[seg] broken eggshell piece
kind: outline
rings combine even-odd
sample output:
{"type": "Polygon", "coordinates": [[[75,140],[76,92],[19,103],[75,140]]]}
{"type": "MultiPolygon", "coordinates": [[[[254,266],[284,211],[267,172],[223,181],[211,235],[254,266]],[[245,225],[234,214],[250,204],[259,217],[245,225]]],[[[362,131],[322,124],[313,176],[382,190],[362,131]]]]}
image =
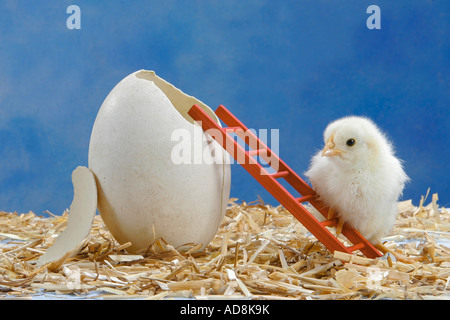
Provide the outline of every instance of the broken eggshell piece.
{"type": "Polygon", "coordinates": [[[52,246],[48,248],[46,252],[42,255],[38,261],[38,265],[42,265],[65,258],[66,259],[76,255],[87,242],[89,239],[90,232],[97,209],[97,190],[94,176],[90,169],[80,166],[72,172],[72,180],[74,191],[74,195],[72,203],[69,210],[67,225],[63,231],[56,239],[52,246]]]}
{"type": "Polygon", "coordinates": [[[89,149],[89,168],[95,173],[98,190],[98,208],[102,218],[109,230],[119,243],[133,243],[127,250],[133,252],[146,249],[157,239],[161,238],[175,247],[190,243],[208,245],[215,235],[226,211],[230,188],[230,168],[228,155],[218,143],[206,135],[187,113],[193,104],[200,105],[214,120],[219,122],[213,111],[203,103],[195,98],[187,95],[150,71],[141,70],[130,75],[117,84],[102,104],[93,127],[89,149]],[[193,161],[200,154],[200,161],[193,161]],[[193,157],[183,157],[183,153],[189,155],[193,157]],[[180,149],[180,145],[187,147],[180,149]]]}

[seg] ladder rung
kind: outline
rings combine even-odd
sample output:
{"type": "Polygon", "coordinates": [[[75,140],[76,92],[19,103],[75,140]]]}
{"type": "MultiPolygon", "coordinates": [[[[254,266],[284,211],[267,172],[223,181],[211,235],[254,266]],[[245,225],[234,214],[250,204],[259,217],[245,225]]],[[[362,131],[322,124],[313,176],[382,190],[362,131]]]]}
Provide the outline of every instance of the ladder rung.
{"type": "Polygon", "coordinates": [[[224,128],[227,133],[230,132],[235,132],[237,130],[244,130],[240,127],[236,126],[237,127],[228,127],[224,128]]]}
{"type": "Polygon", "coordinates": [[[321,221],[320,224],[325,227],[332,226],[336,225],[338,218],[333,218],[335,219],[324,220],[326,221],[321,221]]]}
{"type": "Polygon", "coordinates": [[[288,171],[282,171],[272,174],[271,175],[272,177],[276,179],[280,178],[285,177],[290,174],[289,173],[288,171]]]}
{"type": "Polygon", "coordinates": [[[361,242],[359,243],[358,243],[352,246],[348,247],[348,250],[352,252],[363,248],[365,247],[365,244],[361,242]]]}
{"type": "Polygon", "coordinates": [[[311,195],[307,195],[296,199],[297,201],[297,202],[301,203],[306,202],[316,197],[315,196],[314,194],[309,194],[311,195]]]}
{"type": "Polygon", "coordinates": [[[258,149],[256,150],[252,150],[248,151],[248,155],[251,156],[257,155],[262,152],[268,150],[266,149],[258,149]]]}

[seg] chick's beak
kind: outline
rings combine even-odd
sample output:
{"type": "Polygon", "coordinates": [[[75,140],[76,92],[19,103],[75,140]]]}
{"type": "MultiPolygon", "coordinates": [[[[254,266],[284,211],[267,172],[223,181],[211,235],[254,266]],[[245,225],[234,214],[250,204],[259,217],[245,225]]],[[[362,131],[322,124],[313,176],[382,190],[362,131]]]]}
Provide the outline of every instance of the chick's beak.
{"type": "Polygon", "coordinates": [[[338,150],[335,146],[334,140],[333,142],[334,135],[332,135],[326,144],[323,150],[321,155],[324,156],[335,156],[340,155],[343,151],[339,149],[338,150]]]}

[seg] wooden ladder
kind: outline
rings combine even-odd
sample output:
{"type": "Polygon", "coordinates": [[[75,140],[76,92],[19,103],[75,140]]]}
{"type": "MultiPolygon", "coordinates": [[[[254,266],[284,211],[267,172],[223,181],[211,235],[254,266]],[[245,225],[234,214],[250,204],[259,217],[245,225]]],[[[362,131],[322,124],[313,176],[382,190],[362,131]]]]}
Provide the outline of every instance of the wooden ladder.
{"type": "Polygon", "coordinates": [[[274,153],[249,129],[244,124],[222,105],[218,107],[215,113],[228,127],[223,128],[217,123],[202,109],[195,104],[188,113],[193,119],[201,125],[204,131],[208,131],[209,135],[213,138],[267,190],[282,205],[328,249],[332,252],[337,251],[349,253],[359,250],[368,258],[375,258],[383,255],[356,230],[345,222],[342,228],[342,234],[354,245],[346,246],[331,233],[327,228],[336,226],[337,218],[321,221],[317,220],[301,203],[308,202],[327,218],[329,208],[319,201],[316,192],[274,153]],[[283,178],[302,196],[298,198],[293,196],[278,180],[283,178]],[[271,174],[253,157],[257,154],[277,172],[271,174]],[[228,133],[234,133],[242,138],[251,150],[247,151],[228,133]]]}

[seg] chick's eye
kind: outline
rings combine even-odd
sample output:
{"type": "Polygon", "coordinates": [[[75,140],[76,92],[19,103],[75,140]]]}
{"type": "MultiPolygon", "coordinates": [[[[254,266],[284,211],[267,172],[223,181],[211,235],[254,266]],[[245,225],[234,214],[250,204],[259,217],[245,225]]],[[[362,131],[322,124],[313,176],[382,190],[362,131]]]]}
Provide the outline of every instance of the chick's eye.
{"type": "Polygon", "coordinates": [[[355,145],[356,141],[353,139],[349,139],[346,141],[346,145],[351,147],[355,145]]]}

